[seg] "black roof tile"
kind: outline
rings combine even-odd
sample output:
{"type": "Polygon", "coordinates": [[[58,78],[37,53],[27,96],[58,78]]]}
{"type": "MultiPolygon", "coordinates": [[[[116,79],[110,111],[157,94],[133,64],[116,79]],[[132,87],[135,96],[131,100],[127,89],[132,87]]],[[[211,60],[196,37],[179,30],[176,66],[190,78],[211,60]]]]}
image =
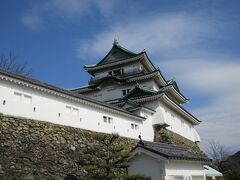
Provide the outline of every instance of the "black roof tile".
{"type": "Polygon", "coordinates": [[[171,144],[161,143],[157,142],[141,141],[144,143],[138,143],[138,144],[134,149],[133,147],[132,151],[139,147],[147,150],[154,153],[164,157],[168,159],[175,159],[184,160],[203,161],[211,161],[209,158],[204,155],[194,153],[183,147],[171,144]]]}

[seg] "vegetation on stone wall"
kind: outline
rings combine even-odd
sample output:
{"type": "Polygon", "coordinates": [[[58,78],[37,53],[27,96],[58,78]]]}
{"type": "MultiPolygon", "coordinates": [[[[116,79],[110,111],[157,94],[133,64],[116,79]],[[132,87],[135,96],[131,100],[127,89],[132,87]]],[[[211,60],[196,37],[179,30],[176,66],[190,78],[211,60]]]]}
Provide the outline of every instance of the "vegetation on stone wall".
{"type": "Polygon", "coordinates": [[[175,133],[170,131],[165,128],[160,128],[156,131],[155,136],[155,141],[165,143],[173,144],[182,146],[187,148],[191,151],[198,154],[204,154],[201,150],[197,144],[175,133]]]}
{"type": "Polygon", "coordinates": [[[88,173],[93,179],[100,180],[126,179],[135,179],[139,180],[146,178],[141,174],[137,175],[127,175],[127,168],[129,167],[129,163],[128,159],[130,156],[130,151],[125,149],[124,145],[120,142],[121,140],[118,134],[98,134],[94,136],[95,142],[90,144],[88,142],[82,150],[82,154],[79,159],[79,163],[88,173]]]}

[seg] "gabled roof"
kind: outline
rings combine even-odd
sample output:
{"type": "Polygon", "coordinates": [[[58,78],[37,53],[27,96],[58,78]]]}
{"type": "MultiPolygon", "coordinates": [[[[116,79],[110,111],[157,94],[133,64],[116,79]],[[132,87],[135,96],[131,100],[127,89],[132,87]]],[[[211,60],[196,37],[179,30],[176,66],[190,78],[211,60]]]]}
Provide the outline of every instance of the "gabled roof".
{"type": "Polygon", "coordinates": [[[85,64],[84,69],[87,71],[91,74],[95,74],[93,73],[99,70],[102,70],[103,69],[116,67],[120,65],[129,63],[137,61],[139,61],[144,58],[144,53],[142,53],[144,52],[140,53],[135,56],[128,58],[119,59],[114,61],[109,61],[108,63],[98,64],[90,65],[86,65],[85,64]]]}
{"type": "Polygon", "coordinates": [[[167,83],[169,85],[173,85],[175,89],[179,92],[181,91],[179,89],[177,83],[174,79],[170,79],[172,80],[168,80],[167,83]]]}
{"type": "Polygon", "coordinates": [[[157,94],[157,92],[150,89],[148,89],[140,85],[136,85],[134,89],[131,90],[128,94],[123,97],[127,99],[130,98],[140,97],[144,96],[153,95],[157,94]]]}
{"type": "Polygon", "coordinates": [[[87,71],[91,74],[93,75],[96,71],[108,68],[111,68],[116,67],[120,65],[137,61],[141,61],[144,65],[148,71],[153,71],[157,69],[150,60],[146,52],[145,51],[138,53],[134,53],[122,47],[118,44],[116,44],[114,43],[112,48],[109,52],[99,63],[92,65],[85,65],[84,68],[87,71]]]}
{"type": "MultiPolygon", "coordinates": [[[[194,116],[180,105],[176,102],[170,97],[168,96],[164,90],[161,90],[157,92],[152,94],[150,93],[141,94],[138,96],[131,96],[127,98],[115,99],[116,100],[107,101],[107,103],[108,103],[121,106],[126,100],[129,100],[133,102],[139,103],[143,103],[156,100],[160,100],[173,109],[174,109],[183,116],[189,121],[196,125],[200,124],[201,121],[194,116]]],[[[143,92],[142,90],[141,92],[143,92]]]]}
{"type": "Polygon", "coordinates": [[[140,141],[131,151],[133,154],[137,149],[141,148],[150,152],[161,156],[167,159],[179,160],[183,160],[198,161],[210,162],[212,160],[208,159],[205,155],[200,155],[193,152],[183,147],[171,144],[162,143],[156,142],[144,141],[140,141]]]}
{"type": "Polygon", "coordinates": [[[222,176],[224,175],[220,172],[207,165],[204,165],[204,171],[207,177],[208,176],[222,176]]]}
{"type": "Polygon", "coordinates": [[[110,63],[112,62],[119,61],[119,60],[131,58],[137,55],[137,54],[132,52],[121,46],[120,46],[118,42],[114,41],[113,45],[111,49],[108,53],[101,61],[97,63],[97,66],[110,63]]]}

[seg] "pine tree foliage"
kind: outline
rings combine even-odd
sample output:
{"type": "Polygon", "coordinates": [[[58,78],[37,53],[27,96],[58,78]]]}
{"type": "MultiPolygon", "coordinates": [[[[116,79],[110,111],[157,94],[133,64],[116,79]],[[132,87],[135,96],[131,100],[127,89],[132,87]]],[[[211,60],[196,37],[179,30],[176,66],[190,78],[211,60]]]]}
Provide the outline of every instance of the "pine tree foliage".
{"type": "Polygon", "coordinates": [[[129,151],[124,150],[123,146],[119,140],[119,136],[115,134],[110,135],[102,134],[98,134],[93,137],[95,141],[94,143],[88,144],[82,150],[81,154],[82,154],[80,158],[79,163],[88,173],[91,178],[99,180],[103,180],[124,179],[144,179],[144,176],[140,175],[136,175],[134,178],[130,178],[127,174],[127,167],[129,166],[128,159],[130,155],[129,151]]]}

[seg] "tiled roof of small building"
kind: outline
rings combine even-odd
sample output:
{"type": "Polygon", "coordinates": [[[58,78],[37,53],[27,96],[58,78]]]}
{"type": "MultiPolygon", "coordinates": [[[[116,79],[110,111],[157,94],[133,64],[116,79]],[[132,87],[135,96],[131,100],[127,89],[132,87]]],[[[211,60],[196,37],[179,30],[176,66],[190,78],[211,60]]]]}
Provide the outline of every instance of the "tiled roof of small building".
{"type": "Polygon", "coordinates": [[[142,143],[137,143],[139,144],[130,151],[132,151],[139,147],[164,157],[168,159],[186,160],[201,161],[211,161],[209,158],[204,155],[200,155],[190,151],[187,149],[183,147],[171,144],[162,143],[156,142],[142,141],[142,143]]]}

